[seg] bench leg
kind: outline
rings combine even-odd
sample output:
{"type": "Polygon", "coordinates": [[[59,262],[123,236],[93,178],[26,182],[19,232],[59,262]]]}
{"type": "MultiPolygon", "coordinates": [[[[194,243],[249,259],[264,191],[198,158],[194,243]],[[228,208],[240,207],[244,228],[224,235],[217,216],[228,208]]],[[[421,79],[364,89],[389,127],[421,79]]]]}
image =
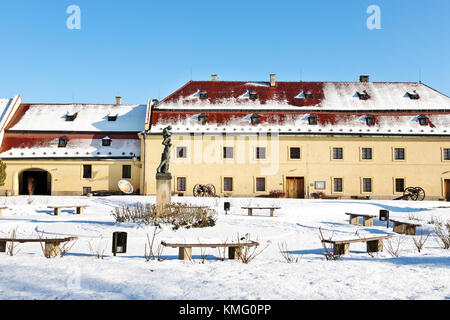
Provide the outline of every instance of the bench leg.
{"type": "Polygon", "coordinates": [[[1,241],[0,244],[0,252],[6,252],[6,241],[1,241]]]}
{"type": "Polygon", "coordinates": [[[369,227],[373,226],[373,217],[363,217],[363,226],[369,227]]]}
{"type": "Polygon", "coordinates": [[[394,224],[393,231],[400,234],[404,234],[405,232],[405,225],[400,223],[394,222],[394,224]]]}
{"type": "Polygon", "coordinates": [[[191,260],[192,258],[192,248],[190,247],[179,247],[179,260],[191,260]]]}
{"type": "Polygon", "coordinates": [[[404,228],[406,229],[405,232],[406,235],[415,235],[416,233],[416,226],[410,225],[408,225],[404,228]]]}
{"type": "Polygon", "coordinates": [[[333,251],[334,255],[342,255],[349,254],[349,248],[350,244],[348,243],[345,243],[341,244],[334,244],[333,247],[333,251]]]}
{"type": "Polygon", "coordinates": [[[2,217],[3,213],[3,209],[0,209],[0,217],[2,217]]]}
{"type": "Polygon", "coordinates": [[[84,207],[77,207],[76,210],[77,215],[78,214],[82,214],[84,211],[84,207]]]}
{"type": "Polygon", "coordinates": [[[239,260],[241,258],[242,254],[242,247],[229,247],[229,259],[235,259],[239,260]]]}
{"type": "Polygon", "coordinates": [[[252,216],[252,209],[248,209],[248,216],[252,216]]]}
{"type": "Polygon", "coordinates": [[[349,223],[353,225],[359,225],[359,217],[357,216],[350,215],[350,218],[349,223]]]}
{"type": "Polygon", "coordinates": [[[48,257],[52,257],[56,256],[60,254],[60,248],[59,243],[50,242],[46,242],[45,245],[45,256],[48,257]]]}
{"type": "Polygon", "coordinates": [[[274,209],[270,209],[270,216],[273,217],[274,215],[274,209]]]}
{"type": "Polygon", "coordinates": [[[383,251],[383,240],[380,239],[380,240],[367,241],[366,243],[367,245],[367,251],[368,253],[375,252],[379,252],[383,251]]]}
{"type": "Polygon", "coordinates": [[[61,208],[54,208],[54,215],[56,216],[60,215],[61,211],[61,208]]]}

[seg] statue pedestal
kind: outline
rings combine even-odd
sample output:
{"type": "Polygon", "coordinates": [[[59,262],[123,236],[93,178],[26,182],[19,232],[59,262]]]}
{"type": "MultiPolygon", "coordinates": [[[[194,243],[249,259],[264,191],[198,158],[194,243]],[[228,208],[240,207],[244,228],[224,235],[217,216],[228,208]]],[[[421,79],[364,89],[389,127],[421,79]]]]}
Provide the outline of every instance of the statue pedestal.
{"type": "Polygon", "coordinates": [[[157,215],[160,215],[166,205],[171,204],[171,185],[172,177],[170,173],[157,173],[156,176],[156,205],[157,215]]]}

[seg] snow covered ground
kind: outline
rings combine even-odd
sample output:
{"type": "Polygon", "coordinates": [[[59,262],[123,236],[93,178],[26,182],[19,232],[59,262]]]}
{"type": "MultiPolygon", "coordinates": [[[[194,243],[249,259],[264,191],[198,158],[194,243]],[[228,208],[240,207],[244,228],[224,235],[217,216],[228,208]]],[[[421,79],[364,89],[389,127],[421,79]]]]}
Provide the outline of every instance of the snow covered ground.
{"type": "Polygon", "coordinates": [[[153,227],[129,224],[116,224],[111,214],[112,208],[125,204],[154,202],[156,198],[142,196],[80,197],[60,197],[20,196],[0,198],[0,205],[8,206],[0,220],[0,237],[7,237],[16,226],[19,238],[37,237],[37,232],[44,232],[46,237],[78,236],[79,240],[65,257],[44,258],[39,243],[19,243],[17,255],[11,256],[0,252],[0,299],[398,299],[450,299],[450,250],[441,249],[434,233],[428,239],[422,252],[418,253],[411,236],[398,235],[376,218],[373,227],[351,226],[345,212],[378,214],[380,209],[389,209],[393,218],[407,219],[414,218],[424,226],[418,228],[418,233],[432,231],[431,217],[450,221],[450,204],[443,202],[269,199],[265,198],[208,198],[174,197],[174,201],[211,205],[219,212],[216,226],[202,229],[181,229],[174,231],[166,225],[155,241],[186,242],[217,242],[230,241],[249,232],[252,239],[260,241],[262,249],[269,240],[269,247],[248,264],[232,260],[219,261],[217,249],[208,249],[206,262],[201,263],[200,249],[193,248],[193,262],[177,260],[178,249],[166,248],[163,253],[164,261],[146,261],[144,254],[147,234],[152,235],[153,227]],[[400,256],[394,258],[386,250],[373,256],[367,255],[364,243],[351,243],[349,253],[336,261],[326,261],[319,238],[319,226],[327,237],[334,233],[334,239],[393,234],[392,243],[395,247],[400,239],[400,256]],[[112,234],[115,230],[128,232],[128,253],[113,256],[111,252],[112,234]],[[90,204],[83,215],[75,215],[72,209],[63,210],[61,216],[54,216],[48,205],[75,204],[90,204]],[[240,206],[249,205],[277,205],[282,208],[275,212],[276,217],[270,217],[268,211],[256,210],[251,217],[240,206]],[[290,253],[300,260],[295,263],[287,263],[280,253],[279,243],[286,243],[290,253]],[[223,201],[231,201],[231,211],[225,216],[223,209],[223,201]],[[95,251],[105,249],[105,259],[96,259],[95,251]]]}

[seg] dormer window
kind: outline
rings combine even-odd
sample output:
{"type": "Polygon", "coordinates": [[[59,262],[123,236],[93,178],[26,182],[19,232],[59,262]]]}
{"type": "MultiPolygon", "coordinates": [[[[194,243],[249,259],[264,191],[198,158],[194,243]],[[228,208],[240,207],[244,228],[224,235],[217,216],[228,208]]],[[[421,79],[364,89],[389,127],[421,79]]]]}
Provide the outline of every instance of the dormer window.
{"type": "Polygon", "coordinates": [[[208,97],[208,92],[206,91],[200,91],[199,95],[200,99],[207,99],[208,97]]]}
{"type": "Polygon", "coordinates": [[[260,116],[256,114],[252,114],[250,118],[251,119],[251,123],[252,125],[256,125],[259,124],[259,120],[260,116]]]}
{"type": "Polygon", "coordinates": [[[249,98],[254,100],[258,98],[257,92],[253,91],[251,92],[249,92],[249,98]]]}
{"type": "Polygon", "coordinates": [[[67,113],[66,115],[66,119],[64,120],[69,121],[74,121],[77,116],[78,113],[77,112],[73,114],[71,114],[67,113]]]}
{"type": "Polygon", "coordinates": [[[317,116],[313,114],[311,114],[310,116],[309,114],[308,120],[308,124],[311,125],[317,125],[317,116]]]}
{"type": "Polygon", "coordinates": [[[369,96],[366,91],[362,91],[364,92],[357,92],[357,94],[360,100],[365,100],[369,99],[369,96]]]}
{"type": "Polygon", "coordinates": [[[422,115],[421,115],[418,117],[418,121],[421,126],[425,126],[428,125],[428,118],[426,116],[422,115]]]}
{"type": "Polygon", "coordinates": [[[59,138],[58,143],[58,147],[66,147],[67,145],[68,138],[65,136],[63,136],[59,138]]]}
{"type": "Polygon", "coordinates": [[[419,99],[420,97],[418,93],[414,90],[413,92],[409,92],[407,93],[410,98],[410,99],[415,100],[419,99]]]}
{"type": "Polygon", "coordinates": [[[107,137],[104,137],[102,140],[102,146],[110,146],[111,144],[111,140],[112,142],[111,138],[107,137]]]}
{"type": "Polygon", "coordinates": [[[203,125],[205,125],[207,120],[207,116],[206,115],[202,113],[203,114],[198,115],[198,121],[203,125]]]}
{"type": "Polygon", "coordinates": [[[118,116],[117,114],[113,115],[108,115],[108,121],[116,121],[118,116]]]}
{"type": "Polygon", "coordinates": [[[305,94],[304,95],[306,99],[313,99],[313,93],[311,91],[307,91],[303,93],[305,94]]]}
{"type": "Polygon", "coordinates": [[[367,115],[365,119],[366,120],[366,124],[369,126],[371,126],[375,125],[375,119],[373,115],[367,115]]]}

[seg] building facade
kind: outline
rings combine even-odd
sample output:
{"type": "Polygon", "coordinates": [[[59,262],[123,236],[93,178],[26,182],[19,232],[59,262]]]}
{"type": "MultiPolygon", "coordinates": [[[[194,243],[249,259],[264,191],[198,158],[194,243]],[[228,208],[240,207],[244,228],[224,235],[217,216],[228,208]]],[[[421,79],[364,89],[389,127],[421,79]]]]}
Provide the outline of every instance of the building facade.
{"type": "Polygon", "coordinates": [[[163,147],[161,133],[166,126],[171,125],[173,130],[170,170],[173,176],[173,192],[192,196],[195,184],[214,184],[217,195],[240,196],[264,196],[274,192],[282,192],[289,198],[309,198],[321,192],[331,197],[350,198],[392,199],[401,195],[406,187],[421,187],[426,191],[426,199],[450,199],[450,98],[421,83],[406,83],[370,82],[367,76],[361,76],[360,82],[278,82],[273,74],[268,82],[248,82],[216,81],[216,76],[210,81],[191,81],[160,102],[153,101],[146,123],[146,131],[141,136],[141,153],[145,155],[140,188],[144,194],[155,194],[155,174],[163,147]]]}
{"type": "Polygon", "coordinates": [[[7,166],[7,177],[2,190],[8,195],[29,195],[29,182],[34,183],[33,195],[81,195],[96,191],[115,191],[119,193],[118,181],[123,179],[128,181],[134,186],[135,192],[139,194],[141,160],[140,153],[140,141],[138,135],[144,128],[144,121],[148,105],[123,105],[118,98],[115,104],[20,104],[4,127],[0,156],[7,166]]]}

